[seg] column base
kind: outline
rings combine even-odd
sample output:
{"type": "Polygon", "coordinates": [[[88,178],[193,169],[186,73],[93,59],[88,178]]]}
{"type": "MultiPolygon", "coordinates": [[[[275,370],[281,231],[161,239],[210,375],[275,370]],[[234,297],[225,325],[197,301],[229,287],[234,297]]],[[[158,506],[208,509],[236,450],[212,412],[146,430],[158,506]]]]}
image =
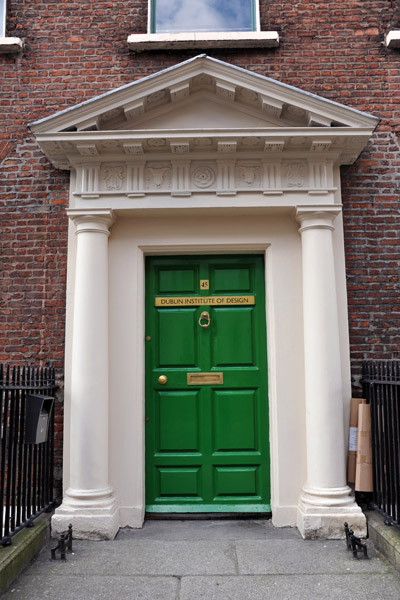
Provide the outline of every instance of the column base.
{"type": "Polygon", "coordinates": [[[341,488],[323,489],[310,489],[306,487],[300,500],[297,511],[297,526],[304,539],[343,539],[345,536],[344,527],[344,523],[347,522],[356,535],[363,538],[367,535],[366,518],[361,509],[355,502],[354,498],[350,495],[351,489],[347,486],[341,488]]]}
{"type": "Polygon", "coordinates": [[[100,490],[77,490],[69,488],[66,492],[62,504],[56,510],[52,518],[52,535],[57,536],[68,529],[68,525],[72,523],[73,529],[73,537],[77,539],[104,540],[113,539],[119,530],[119,510],[111,488],[100,490]]]}

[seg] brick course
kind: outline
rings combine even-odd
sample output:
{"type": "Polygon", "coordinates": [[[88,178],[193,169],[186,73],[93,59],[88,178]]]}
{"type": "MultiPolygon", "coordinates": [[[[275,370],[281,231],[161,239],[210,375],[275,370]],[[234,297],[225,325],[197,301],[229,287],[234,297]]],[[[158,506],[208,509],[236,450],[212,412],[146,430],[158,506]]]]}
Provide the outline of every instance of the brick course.
{"type": "MultiPolygon", "coordinates": [[[[200,52],[168,49],[164,52],[134,54],[127,49],[126,38],[133,33],[146,33],[148,0],[110,1],[73,0],[66,2],[9,0],[8,5],[7,35],[23,38],[25,49],[21,56],[0,55],[1,104],[0,151],[0,204],[2,231],[2,252],[0,346],[0,361],[22,364],[52,365],[62,372],[63,360],[67,235],[68,173],[54,169],[41,152],[27,127],[28,123],[175,64],[200,52]]],[[[383,42],[385,32],[400,27],[400,1],[341,0],[284,2],[260,0],[261,29],[278,30],[281,40],[279,48],[272,50],[217,50],[207,52],[212,56],[380,117],[381,121],[372,140],[354,166],[342,168],[342,178],[351,353],[355,393],[359,393],[360,361],[364,358],[395,358],[400,356],[398,337],[400,326],[399,284],[400,268],[400,217],[398,197],[400,153],[400,69],[400,51],[386,49],[383,42]]],[[[60,454],[61,418],[58,412],[58,445],[60,454]]]]}

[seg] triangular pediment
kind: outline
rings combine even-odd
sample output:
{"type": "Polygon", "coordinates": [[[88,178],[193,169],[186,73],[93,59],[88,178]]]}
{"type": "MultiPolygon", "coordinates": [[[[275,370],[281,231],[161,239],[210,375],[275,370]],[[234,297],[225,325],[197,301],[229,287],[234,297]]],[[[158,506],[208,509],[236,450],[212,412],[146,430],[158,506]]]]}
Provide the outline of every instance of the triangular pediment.
{"type": "Polygon", "coordinates": [[[278,118],[268,117],[260,111],[255,110],[247,106],[242,106],[219,99],[214,95],[206,92],[198,92],[181,101],[178,109],[171,110],[171,105],[165,105],[146,113],[142,117],[123,123],[115,123],[115,128],[123,130],[189,130],[195,128],[201,129],[208,128],[230,129],[245,128],[271,128],[283,126],[278,118]]]}
{"type": "MultiPolygon", "coordinates": [[[[85,153],[95,155],[101,153],[105,141],[108,152],[112,141],[120,143],[120,150],[133,154],[146,152],[149,136],[160,136],[171,150],[178,139],[185,137],[188,152],[205,131],[212,131],[213,147],[220,149],[227,132],[234,136],[235,149],[243,148],[242,139],[254,135],[262,146],[269,146],[271,140],[280,147],[293,137],[300,138],[309,137],[331,141],[330,146],[337,144],[342,147],[345,139],[350,139],[352,146],[346,154],[357,156],[378,122],[377,118],[274,80],[206,56],[201,55],[173,67],[119,88],[34,123],[30,127],[49,159],[58,166],[68,164],[68,155],[85,153]],[[136,149],[126,151],[130,141],[136,149]]],[[[257,143],[246,145],[253,148],[257,143]]]]}

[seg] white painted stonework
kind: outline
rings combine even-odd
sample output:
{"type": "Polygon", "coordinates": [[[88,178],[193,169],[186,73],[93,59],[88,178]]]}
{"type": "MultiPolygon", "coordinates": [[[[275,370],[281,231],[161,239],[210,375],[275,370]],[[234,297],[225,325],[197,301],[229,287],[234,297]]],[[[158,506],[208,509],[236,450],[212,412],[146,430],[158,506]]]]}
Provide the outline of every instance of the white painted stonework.
{"type": "Polygon", "coordinates": [[[388,32],[385,36],[385,45],[389,48],[399,48],[400,46],[400,30],[393,30],[388,32]]]}
{"type": "Polygon", "coordinates": [[[378,124],[375,118],[203,55],[30,125],[40,145],[55,167],[71,170],[69,254],[65,386],[64,502],[53,517],[53,531],[62,531],[71,521],[80,537],[113,538],[119,526],[141,527],[144,517],[144,337],[144,263],[146,255],[191,254],[263,253],[265,258],[272,504],[273,523],[278,526],[297,525],[304,537],[342,537],[344,520],[362,534],[366,520],[354,500],[345,479],[346,431],[351,390],[350,379],[340,177],[340,165],[354,162],[378,124]]]}
{"type": "Polygon", "coordinates": [[[0,37],[0,53],[15,53],[23,51],[23,42],[20,38],[14,37],[0,37]]]}
{"type": "Polygon", "coordinates": [[[164,50],[169,47],[176,49],[187,49],[191,48],[195,49],[222,48],[253,48],[257,47],[272,48],[279,46],[279,34],[275,31],[253,31],[251,32],[220,32],[164,33],[134,34],[128,35],[127,44],[130,49],[136,52],[141,52],[147,50],[164,50]]]}

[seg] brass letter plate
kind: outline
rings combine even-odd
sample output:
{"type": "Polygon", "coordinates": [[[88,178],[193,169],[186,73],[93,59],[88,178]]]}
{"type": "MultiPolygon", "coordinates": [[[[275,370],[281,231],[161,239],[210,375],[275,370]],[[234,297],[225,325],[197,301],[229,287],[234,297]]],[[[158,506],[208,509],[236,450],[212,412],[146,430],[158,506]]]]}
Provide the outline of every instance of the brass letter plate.
{"type": "Polygon", "coordinates": [[[248,306],[255,305],[255,295],[250,296],[202,296],[180,297],[155,297],[155,307],[196,306],[206,305],[211,306],[248,306]]]}
{"type": "Polygon", "coordinates": [[[223,385],[223,372],[210,372],[208,373],[187,373],[187,385],[223,385]]]}

